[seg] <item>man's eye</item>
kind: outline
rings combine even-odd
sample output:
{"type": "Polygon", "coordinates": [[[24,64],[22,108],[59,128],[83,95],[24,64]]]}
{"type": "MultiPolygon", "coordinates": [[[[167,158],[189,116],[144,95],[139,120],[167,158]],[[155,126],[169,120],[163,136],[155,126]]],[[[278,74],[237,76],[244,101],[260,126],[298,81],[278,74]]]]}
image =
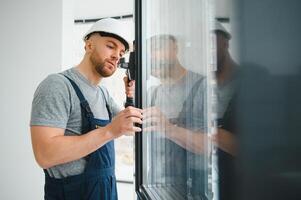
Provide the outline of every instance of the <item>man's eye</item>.
{"type": "Polygon", "coordinates": [[[115,48],[111,45],[107,45],[108,48],[112,49],[115,48]]]}

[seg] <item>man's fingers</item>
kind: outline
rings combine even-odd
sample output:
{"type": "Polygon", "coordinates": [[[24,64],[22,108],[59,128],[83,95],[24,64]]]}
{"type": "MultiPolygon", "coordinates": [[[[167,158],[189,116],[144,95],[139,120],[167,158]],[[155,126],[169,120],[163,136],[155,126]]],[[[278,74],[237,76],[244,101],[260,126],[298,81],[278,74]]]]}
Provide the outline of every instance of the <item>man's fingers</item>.
{"type": "Polygon", "coordinates": [[[131,131],[126,131],[128,132],[124,133],[124,135],[129,136],[134,136],[136,132],[140,132],[143,130],[141,128],[137,127],[134,126],[131,131]]]}
{"type": "Polygon", "coordinates": [[[128,77],[126,75],[123,79],[123,80],[125,84],[126,86],[128,82],[128,77]]]}
{"type": "Polygon", "coordinates": [[[135,85],[135,80],[133,80],[129,81],[128,77],[126,75],[123,79],[126,86],[127,87],[131,87],[135,85]]]}
{"type": "Polygon", "coordinates": [[[135,81],[133,80],[132,80],[128,82],[128,86],[131,87],[133,87],[135,85],[135,81]]]}
{"type": "Polygon", "coordinates": [[[126,131],[125,132],[126,134],[131,133],[137,132],[141,132],[143,130],[141,128],[133,125],[133,126],[126,131]]]}
{"type": "Polygon", "coordinates": [[[160,120],[163,118],[157,117],[149,117],[144,119],[143,120],[143,124],[145,125],[152,124],[150,125],[158,124],[162,121],[164,120],[160,120]]]}
{"type": "Polygon", "coordinates": [[[132,110],[136,110],[142,113],[144,111],[142,109],[131,106],[128,107],[123,110],[125,111],[132,110]]]}
{"type": "Polygon", "coordinates": [[[142,123],[142,122],[141,118],[134,117],[130,117],[129,120],[133,123],[143,124],[142,123]]]}
{"type": "Polygon", "coordinates": [[[160,129],[156,126],[147,126],[149,127],[144,127],[143,130],[143,132],[150,132],[157,131],[160,129]]]}
{"type": "Polygon", "coordinates": [[[134,132],[141,132],[143,130],[139,127],[134,126],[133,129],[134,132]]]}
{"type": "Polygon", "coordinates": [[[160,110],[156,107],[151,107],[147,108],[143,110],[143,114],[145,117],[158,116],[162,116],[162,114],[160,110]]]}
{"type": "Polygon", "coordinates": [[[137,117],[141,119],[143,118],[142,110],[140,109],[129,106],[129,107],[124,110],[124,113],[126,117],[137,117]]]}

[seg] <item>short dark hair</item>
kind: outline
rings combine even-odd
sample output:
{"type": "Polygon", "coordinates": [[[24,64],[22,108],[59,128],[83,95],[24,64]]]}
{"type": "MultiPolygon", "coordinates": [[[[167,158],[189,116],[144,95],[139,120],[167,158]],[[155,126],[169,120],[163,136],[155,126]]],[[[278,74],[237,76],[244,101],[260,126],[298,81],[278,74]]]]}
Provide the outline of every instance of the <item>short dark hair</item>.
{"type": "Polygon", "coordinates": [[[150,38],[152,42],[153,41],[159,40],[157,41],[164,40],[169,40],[175,43],[177,43],[177,41],[175,37],[175,36],[168,34],[163,34],[159,35],[155,35],[150,38]]]}
{"type": "Polygon", "coordinates": [[[155,47],[160,49],[166,45],[168,44],[172,44],[172,43],[176,45],[177,45],[177,40],[175,36],[168,34],[163,34],[159,35],[155,35],[153,36],[149,39],[147,41],[151,47],[151,48],[155,47]]]}
{"type": "Polygon", "coordinates": [[[220,30],[215,30],[215,33],[218,34],[222,35],[224,37],[229,40],[231,39],[231,36],[228,34],[220,30]]]}

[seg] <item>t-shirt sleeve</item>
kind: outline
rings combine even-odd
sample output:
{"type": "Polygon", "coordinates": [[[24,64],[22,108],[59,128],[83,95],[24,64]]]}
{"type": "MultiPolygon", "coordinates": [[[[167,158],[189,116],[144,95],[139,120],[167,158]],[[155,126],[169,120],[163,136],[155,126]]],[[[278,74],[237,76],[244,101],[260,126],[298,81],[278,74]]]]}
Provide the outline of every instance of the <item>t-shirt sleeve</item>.
{"type": "Polygon", "coordinates": [[[44,126],[60,128],[66,128],[68,120],[70,113],[71,107],[70,88],[68,87],[68,83],[64,78],[64,77],[58,74],[49,75],[45,80],[41,82],[36,91],[33,98],[31,114],[30,126],[44,126]]]}

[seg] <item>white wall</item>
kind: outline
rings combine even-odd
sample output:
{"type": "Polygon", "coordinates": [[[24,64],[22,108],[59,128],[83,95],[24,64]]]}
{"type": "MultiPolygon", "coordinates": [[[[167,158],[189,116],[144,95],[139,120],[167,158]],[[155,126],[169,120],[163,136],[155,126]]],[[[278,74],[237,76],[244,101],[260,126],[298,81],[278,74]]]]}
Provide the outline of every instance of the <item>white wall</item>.
{"type": "Polygon", "coordinates": [[[134,0],[74,0],[75,4],[75,9],[74,16],[75,14],[75,19],[84,19],[95,18],[108,17],[124,15],[131,14],[133,13],[134,4],[134,0]]]}
{"type": "MultiPolygon", "coordinates": [[[[0,118],[0,159],[0,200],[17,200],[21,199],[30,200],[39,200],[43,199],[43,193],[44,176],[42,171],[35,162],[31,145],[29,126],[31,104],[34,92],[39,83],[49,74],[58,72],[62,70],[64,66],[68,66],[74,63],[75,56],[74,51],[74,40],[79,38],[74,38],[73,20],[81,16],[86,18],[110,16],[128,14],[132,12],[132,1],[126,1],[128,7],[123,7],[123,11],[111,8],[113,4],[116,6],[118,2],[111,3],[105,7],[99,7],[91,1],[84,1],[92,9],[96,7],[105,10],[115,11],[111,14],[103,12],[99,15],[85,15],[79,13],[74,4],[75,0],[54,0],[50,1],[42,0],[29,0],[25,1],[17,0],[0,0],[0,42],[1,46],[0,55],[0,109],[1,113],[0,118]],[[73,14],[77,11],[77,15],[73,14]]],[[[132,197],[127,199],[133,199],[133,187],[129,185],[118,184],[119,193],[122,197],[127,196],[132,196],[132,197]]]]}
{"type": "Polygon", "coordinates": [[[43,199],[43,187],[44,177],[42,171],[36,164],[33,156],[30,138],[29,125],[31,105],[33,94],[38,83],[48,74],[56,72],[61,69],[62,56],[62,0],[29,0],[25,1],[17,0],[0,0],[0,42],[1,46],[0,55],[0,120],[1,125],[0,138],[0,199],[5,200],[39,200],[43,199]]]}

